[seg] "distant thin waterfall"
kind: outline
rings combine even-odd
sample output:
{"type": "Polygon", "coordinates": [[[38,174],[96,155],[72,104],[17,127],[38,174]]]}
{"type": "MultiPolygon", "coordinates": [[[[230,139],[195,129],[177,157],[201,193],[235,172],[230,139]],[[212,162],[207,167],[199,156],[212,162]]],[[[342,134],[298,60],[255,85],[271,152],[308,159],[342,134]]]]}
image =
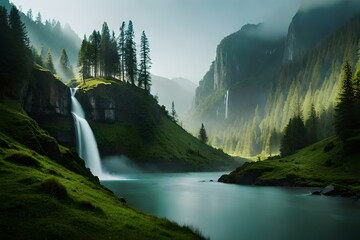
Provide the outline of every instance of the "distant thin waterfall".
{"type": "Polygon", "coordinates": [[[71,96],[71,110],[74,120],[75,127],[76,133],[76,145],[78,153],[81,158],[85,160],[85,164],[90,169],[93,174],[101,178],[103,174],[102,171],[101,162],[97,144],[93,133],[87,121],[86,121],[84,112],[81,105],[75,97],[77,89],[75,88],[70,88],[71,96]]]}
{"type": "Polygon", "coordinates": [[[225,108],[225,119],[228,119],[228,110],[229,96],[229,90],[227,90],[224,100],[225,108]]]}

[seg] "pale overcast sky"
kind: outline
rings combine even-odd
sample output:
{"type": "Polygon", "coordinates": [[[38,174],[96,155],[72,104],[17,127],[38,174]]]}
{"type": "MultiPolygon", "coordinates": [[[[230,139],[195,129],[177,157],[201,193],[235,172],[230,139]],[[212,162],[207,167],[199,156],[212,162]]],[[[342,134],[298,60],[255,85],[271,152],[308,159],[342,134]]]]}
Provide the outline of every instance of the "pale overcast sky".
{"type": "Polygon", "coordinates": [[[107,21],[109,25],[117,34],[122,21],[132,20],[134,24],[135,34],[138,40],[142,30],[145,30],[150,42],[152,62],[153,62],[152,73],[158,75],[170,78],[177,77],[184,77],[198,83],[209,68],[210,64],[214,59],[216,47],[224,37],[238,30],[245,24],[271,21],[273,26],[284,32],[299,6],[301,0],[60,0],[9,0],[26,12],[31,7],[35,17],[40,11],[43,19],[57,19],[63,24],[68,23],[79,35],[81,39],[84,34],[89,35],[93,29],[101,30],[102,22],[107,21]]]}

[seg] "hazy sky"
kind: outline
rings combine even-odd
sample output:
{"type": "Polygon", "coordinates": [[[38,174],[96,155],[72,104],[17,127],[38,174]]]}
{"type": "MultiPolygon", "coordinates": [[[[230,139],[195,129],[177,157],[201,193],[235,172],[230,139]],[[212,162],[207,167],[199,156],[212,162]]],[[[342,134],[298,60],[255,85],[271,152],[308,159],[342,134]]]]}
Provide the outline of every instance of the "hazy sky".
{"type": "Polygon", "coordinates": [[[43,19],[55,18],[64,24],[68,22],[81,38],[85,34],[89,35],[93,29],[101,30],[102,22],[107,21],[109,25],[117,34],[122,21],[133,20],[136,38],[140,36],[142,30],[145,30],[150,42],[152,62],[152,73],[158,75],[170,78],[175,77],[184,77],[198,83],[209,68],[210,64],[214,59],[216,47],[224,37],[240,29],[244,24],[271,21],[273,26],[279,31],[285,31],[291,19],[300,5],[300,0],[60,0],[9,0],[26,12],[31,7],[35,17],[40,10],[43,19]]]}

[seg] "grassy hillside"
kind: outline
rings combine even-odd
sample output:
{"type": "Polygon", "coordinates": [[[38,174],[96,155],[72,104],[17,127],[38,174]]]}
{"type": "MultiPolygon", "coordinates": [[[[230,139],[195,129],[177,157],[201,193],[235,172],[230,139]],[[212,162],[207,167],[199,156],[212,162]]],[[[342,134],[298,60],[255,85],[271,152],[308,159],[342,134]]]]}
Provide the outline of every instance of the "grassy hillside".
{"type": "Polygon", "coordinates": [[[323,187],[331,184],[342,188],[346,188],[360,195],[360,154],[347,156],[344,156],[342,152],[342,143],[335,138],[332,137],[305,148],[290,156],[279,159],[267,160],[259,162],[245,164],[228,175],[222,176],[219,181],[227,183],[249,184],[258,185],[293,186],[300,186],[323,187]]]}
{"type": "Polygon", "coordinates": [[[149,170],[154,170],[178,172],[183,171],[214,171],[234,168],[239,165],[232,158],[221,151],[204,144],[181,128],[181,127],[170,120],[164,107],[160,107],[155,98],[138,88],[126,83],[101,79],[93,79],[79,85],[80,89],[78,97],[84,108],[88,119],[92,119],[90,123],[96,138],[102,155],[124,154],[133,160],[144,169],[149,170]],[[110,110],[114,112],[115,118],[110,120],[104,118],[105,112],[110,110]]]}
{"type": "Polygon", "coordinates": [[[54,139],[45,131],[40,128],[36,122],[26,115],[17,102],[7,100],[0,103],[0,221],[0,239],[203,239],[199,235],[194,233],[187,227],[181,227],[164,219],[159,219],[140,212],[120,202],[114,194],[102,186],[94,176],[85,168],[82,160],[70,150],[58,145],[54,139]]]}

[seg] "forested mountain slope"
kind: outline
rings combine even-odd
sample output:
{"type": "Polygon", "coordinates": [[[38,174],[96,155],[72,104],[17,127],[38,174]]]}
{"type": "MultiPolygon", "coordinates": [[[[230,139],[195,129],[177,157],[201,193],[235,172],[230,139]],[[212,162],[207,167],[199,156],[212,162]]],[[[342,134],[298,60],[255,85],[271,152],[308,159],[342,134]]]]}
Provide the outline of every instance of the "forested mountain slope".
{"type": "Polygon", "coordinates": [[[316,115],[320,120],[318,132],[318,138],[323,139],[334,134],[332,120],[334,105],[339,88],[341,69],[347,59],[354,68],[358,61],[357,53],[359,38],[359,2],[345,0],[337,3],[318,6],[307,10],[302,5],[292,21],[286,37],[274,39],[265,38],[261,33],[261,25],[248,25],[238,32],[224,39],[218,47],[216,59],[198,87],[195,102],[196,108],[185,123],[186,128],[193,129],[195,124],[203,121],[207,127],[212,145],[223,148],[225,152],[245,156],[266,155],[276,152],[279,148],[281,135],[290,118],[299,113],[305,122],[309,119],[311,106],[314,105],[316,115]],[[270,144],[270,139],[273,134],[276,138],[270,144]],[[224,117],[227,105],[228,118],[224,117]],[[226,96],[228,96],[228,103],[226,104],[226,96]]]}
{"type": "MultiPolygon", "coordinates": [[[[41,18],[41,13],[30,12],[26,13],[20,13],[21,20],[25,24],[30,42],[38,52],[45,61],[47,52],[50,48],[52,55],[54,64],[57,70],[61,70],[57,67],[62,49],[65,49],[68,55],[70,62],[74,69],[75,69],[77,62],[78,52],[80,48],[81,41],[77,34],[73,31],[69,25],[62,25],[60,22],[53,19],[40,19],[38,13],[41,18]]],[[[9,11],[11,7],[9,0],[0,0],[0,6],[3,6],[9,11]]]]}

